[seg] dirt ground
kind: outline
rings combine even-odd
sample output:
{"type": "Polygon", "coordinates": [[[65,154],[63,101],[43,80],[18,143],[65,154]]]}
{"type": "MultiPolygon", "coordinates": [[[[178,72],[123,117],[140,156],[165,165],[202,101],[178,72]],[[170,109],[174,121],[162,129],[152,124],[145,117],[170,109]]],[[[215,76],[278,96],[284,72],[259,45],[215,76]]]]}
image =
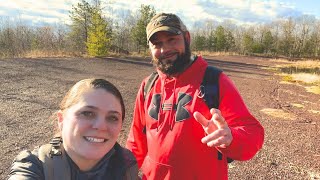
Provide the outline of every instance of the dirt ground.
{"type": "MultiPolygon", "coordinates": [[[[125,100],[127,112],[122,134],[119,141],[122,145],[126,139],[129,126],[131,122],[134,100],[142,79],[154,70],[148,59],[119,59],[113,58],[93,59],[71,58],[44,58],[42,59],[0,59],[0,155],[0,179],[5,179],[12,161],[19,151],[26,149],[31,149],[35,146],[47,143],[53,135],[53,124],[49,117],[58,109],[58,105],[66,91],[77,81],[84,78],[96,77],[105,78],[114,83],[121,91],[125,100]]],[[[280,77],[264,69],[275,64],[270,59],[262,58],[229,56],[221,57],[206,57],[210,65],[216,66],[223,69],[235,83],[244,99],[252,114],[257,117],[265,129],[265,142],[263,148],[252,160],[243,162],[234,162],[229,165],[229,176],[231,180],[246,179],[320,179],[320,114],[314,113],[320,110],[320,96],[306,92],[303,86],[295,84],[283,84],[280,77]],[[276,117],[265,114],[262,110],[268,108],[282,110],[288,114],[276,117]],[[301,104],[305,107],[298,107],[293,104],[301,104]]]]}

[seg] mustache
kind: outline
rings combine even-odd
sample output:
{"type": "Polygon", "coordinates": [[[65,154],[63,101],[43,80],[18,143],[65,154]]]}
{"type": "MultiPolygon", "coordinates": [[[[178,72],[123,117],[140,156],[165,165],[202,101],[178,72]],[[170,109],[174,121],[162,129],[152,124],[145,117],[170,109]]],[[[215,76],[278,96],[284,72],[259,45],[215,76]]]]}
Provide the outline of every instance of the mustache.
{"type": "Polygon", "coordinates": [[[159,56],[159,60],[162,60],[173,55],[179,54],[179,52],[177,51],[172,51],[170,52],[164,53],[159,56]]]}

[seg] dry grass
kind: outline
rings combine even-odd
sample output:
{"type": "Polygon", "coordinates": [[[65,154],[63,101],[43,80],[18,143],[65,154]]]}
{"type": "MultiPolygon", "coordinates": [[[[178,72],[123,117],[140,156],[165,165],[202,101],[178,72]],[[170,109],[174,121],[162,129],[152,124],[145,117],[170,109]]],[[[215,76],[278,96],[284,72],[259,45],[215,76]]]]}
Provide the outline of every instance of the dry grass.
{"type": "Polygon", "coordinates": [[[319,114],[320,116],[320,111],[316,110],[308,110],[309,112],[315,114],[319,114]]]}
{"type": "Polygon", "coordinates": [[[320,68],[320,60],[315,60],[317,61],[313,60],[308,60],[304,61],[298,61],[294,63],[294,66],[301,68],[307,68],[314,67],[312,68],[316,67],[320,68]]]}
{"type": "Polygon", "coordinates": [[[268,115],[273,117],[282,119],[287,120],[294,120],[295,118],[295,116],[294,115],[283,111],[284,110],[278,109],[267,108],[263,109],[260,111],[268,115]]]}
{"type": "Polygon", "coordinates": [[[301,104],[295,103],[291,103],[291,106],[298,108],[304,108],[305,106],[301,104]]]}
{"type": "Polygon", "coordinates": [[[314,180],[319,179],[320,179],[320,173],[316,172],[308,172],[308,173],[310,177],[310,179],[314,180]]]}
{"type": "Polygon", "coordinates": [[[296,74],[291,74],[292,79],[295,81],[303,82],[307,84],[319,84],[320,86],[320,75],[314,74],[302,73],[298,73],[296,74]]]}
{"type": "Polygon", "coordinates": [[[295,66],[296,65],[300,67],[320,67],[320,61],[318,58],[317,60],[307,59],[295,61],[290,61],[287,59],[281,58],[277,58],[279,59],[271,59],[270,61],[277,63],[277,62],[280,63],[286,63],[291,64],[295,66]]]}
{"type": "Polygon", "coordinates": [[[234,52],[218,52],[202,51],[195,51],[195,54],[203,56],[230,56],[235,55],[239,56],[239,54],[234,52]]]}
{"type": "MultiPolygon", "coordinates": [[[[296,83],[305,86],[307,92],[313,93],[316,94],[320,94],[320,74],[315,72],[313,73],[307,73],[301,72],[303,73],[298,72],[300,73],[291,73],[293,74],[286,73],[277,74],[283,77],[282,78],[282,84],[286,82],[291,83],[296,83]]],[[[293,61],[289,61],[285,59],[272,59],[271,61],[275,62],[276,63],[280,63],[282,64],[278,64],[274,67],[271,67],[270,70],[274,70],[275,67],[279,71],[284,68],[305,69],[306,70],[311,69],[315,71],[318,68],[320,68],[320,60],[307,60],[293,61]]]]}
{"type": "Polygon", "coordinates": [[[320,86],[311,86],[309,87],[305,87],[307,92],[308,92],[316,94],[320,94],[320,86]]]}
{"type": "Polygon", "coordinates": [[[56,51],[44,51],[38,50],[34,50],[29,52],[23,57],[30,58],[35,58],[52,57],[83,57],[86,55],[84,54],[74,52],[70,53],[72,52],[56,51]]]}

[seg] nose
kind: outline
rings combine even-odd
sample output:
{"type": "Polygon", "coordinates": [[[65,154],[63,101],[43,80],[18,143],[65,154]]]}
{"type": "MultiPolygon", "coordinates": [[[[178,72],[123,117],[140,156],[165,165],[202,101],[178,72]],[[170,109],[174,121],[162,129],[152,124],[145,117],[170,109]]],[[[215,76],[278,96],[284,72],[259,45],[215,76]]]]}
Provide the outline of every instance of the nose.
{"type": "Polygon", "coordinates": [[[164,42],[161,47],[161,54],[165,53],[171,49],[171,47],[169,43],[164,42]]]}
{"type": "Polygon", "coordinates": [[[92,127],[93,129],[102,130],[107,130],[108,126],[106,121],[105,118],[101,117],[97,117],[93,122],[92,127]]]}

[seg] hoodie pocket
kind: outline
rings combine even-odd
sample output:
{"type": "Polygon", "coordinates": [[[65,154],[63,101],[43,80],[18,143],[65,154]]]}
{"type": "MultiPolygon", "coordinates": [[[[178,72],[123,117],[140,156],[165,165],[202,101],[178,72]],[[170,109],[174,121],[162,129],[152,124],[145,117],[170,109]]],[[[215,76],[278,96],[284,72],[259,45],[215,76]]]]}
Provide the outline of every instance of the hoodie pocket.
{"type": "Polygon", "coordinates": [[[141,169],[143,173],[143,179],[156,179],[154,180],[163,179],[169,179],[171,175],[172,171],[172,166],[158,162],[157,162],[153,160],[148,156],[147,155],[141,168],[141,169]]]}

